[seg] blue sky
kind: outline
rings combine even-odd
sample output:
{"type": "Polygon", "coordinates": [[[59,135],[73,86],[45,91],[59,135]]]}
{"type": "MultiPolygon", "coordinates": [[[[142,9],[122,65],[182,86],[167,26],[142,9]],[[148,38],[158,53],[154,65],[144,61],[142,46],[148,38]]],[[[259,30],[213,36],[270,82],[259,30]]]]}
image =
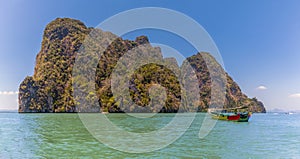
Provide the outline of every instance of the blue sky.
{"type": "MultiPolygon", "coordinates": [[[[0,18],[1,22],[0,29],[0,109],[17,109],[17,97],[16,92],[21,81],[28,75],[32,75],[34,67],[36,54],[39,53],[43,30],[48,23],[58,17],[69,17],[81,20],[88,26],[96,26],[105,19],[120,12],[139,7],[162,7],[172,9],[183,13],[194,19],[204,27],[211,36],[217,45],[223,60],[226,70],[239,85],[244,93],[251,97],[256,97],[264,102],[267,109],[279,108],[290,110],[300,110],[300,6],[300,2],[295,0],[283,1],[259,0],[245,1],[231,0],[221,1],[211,0],[207,2],[201,1],[191,1],[139,0],[133,1],[129,0],[99,1],[92,2],[80,1],[53,1],[49,2],[39,1],[11,0],[13,1],[0,1],[0,18]]],[[[159,40],[159,36],[153,36],[149,35],[151,42],[159,40]]],[[[183,55],[190,56],[196,52],[182,52],[183,55]]],[[[132,35],[135,35],[144,32],[140,31],[132,35]]]]}

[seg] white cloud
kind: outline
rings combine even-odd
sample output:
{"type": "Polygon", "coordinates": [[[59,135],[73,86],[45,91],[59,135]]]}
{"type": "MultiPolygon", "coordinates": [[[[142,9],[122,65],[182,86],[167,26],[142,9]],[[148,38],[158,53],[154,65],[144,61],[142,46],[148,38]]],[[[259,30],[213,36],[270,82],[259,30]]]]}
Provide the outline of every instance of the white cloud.
{"type": "Polygon", "coordinates": [[[295,93],[297,94],[292,94],[288,96],[291,98],[300,98],[300,93],[295,93]]]}
{"type": "Polygon", "coordinates": [[[17,95],[18,93],[18,91],[0,91],[0,95],[17,95]]]}
{"type": "Polygon", "coordinates": [[[260,86],[259,86],[255,89],[260,90],[266,90],[267,88],[267,87],[262,85],[260,86]]]}

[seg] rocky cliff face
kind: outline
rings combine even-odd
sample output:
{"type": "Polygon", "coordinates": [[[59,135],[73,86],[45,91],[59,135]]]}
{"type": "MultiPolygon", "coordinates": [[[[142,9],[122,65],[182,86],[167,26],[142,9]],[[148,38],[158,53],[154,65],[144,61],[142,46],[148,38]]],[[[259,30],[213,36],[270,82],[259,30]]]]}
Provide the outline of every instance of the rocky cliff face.
{"type": "MultiPolygon", "coordinates": [[[[242,92],[240,88],[237,83],[233,81],[233,79],[222,69],[218,69],[222,67],[215,67],[220,64],[217,63],[217,62],[210,54],[206,53],[199,53],[197,54],[192,56],[188,58],[187,59],[192,66],[195,70],[201,70],[196,72],[198,78],[200,91],[200,96],[201,100],[199,105],[200,109],[206,111],[207,109],[207,105],[211,103],[211,78],[212,76],[216,76],[220,74],[215,72],[216,70],[222,72],[224,72],[225,77],[216,77],[219,78],[226,78],[225,95],[225,99],[224,108],[226,108],[247,107],[248,111],[255,112],[261,112],[265,114],[266,110],[262,102],[259,101],[255,98],[250,99],[244,94],[242,92]],[[209,72],[207,66],[208,64],[212,68],[209,72]],[[204,61],[209,61],[210,63],[209,64],[204,61]],[[206,58],[206,60],[203,59],[206,58]]],[[[220,101],[216,101],[220,103],[222,102],[220,101]]]]}
{"type": "MultiPolygon", "coordinates": [[[[36,58],[36,64],[33,77],[26,77],[20,85],[19,92],[19,112],[79,112],[77,106],[78,102],[73,96],[73,88],[72,83],[73,79],[72,72],[74,65],[75,59],[85,38],[91,31],[95,31],[102,35],[116,36],[111,33],[101,31],[100,29],[88,28],[80,21],[67,18],[58,18],[46,26],[43,37],[41,49],[36,58]]],[[[167,68],[157,64],[148,64],[141,67],[134,72],[129,81],[129,86],[130,96],[133,102],[138,105],[144,107],[152,107],[147,111],[156,112],[177,112],[179,108],[181,98],[180,85],[174,73],[167,68]],[[161,107],[162,102],[154,102],[150,100],[149,94],[149,90],[154,84],[159,84],[166,89],[166,93],[163,104],[165,106],[161,107]]],[[[81,86],[83,86],[92,81],[96,89],[95,93],[83,94],[84,98],[90,98],[90,96],[96,96],[101,109],[96,107],[93,111],[123,112],[119,105],[126,101],[114,99],[111,89],[111,74],[121,57],[129,51],[139,46],[146,45],[150,45],[147,51],[150,56],[162,61],[179,72],[180,68],[175,59],[169,58],[163,59],[160,49],[151,46],[147,37],[141,36],[132,41],[116,38],[101,55],[95,74],[97,79],[89,80],[82,80],[81,86]]],[[[207,53],[199,53],[186,59],[194,69],[198,79],[200,100],[197,106],[197,111],[207,111],[208,105],[211,104],[211,79],[216,73],[208,71],[204,58],[209,58],[212,68],[219,65],[215,59],[207,53]]],[[[239,87],[228,74],[224,73],[227,81],[226,85],[225,108],[245,106],[251,111],[256,112],[266,112],[263,104],[255,99],[251,99],[241,92],[239,87]]],[[[131,107],[126,111],[135,112],[139,112],[137,108],[131,107]]],[[[224,71],[223,69],[218,71],[224,71]]]]}
{"type": "Polygon", "coordinates": [[[41,47],[41,50],[36,57],[36,64],[33,77],[27,77],[21,84],[19,91],[19,112],[72,112],[76,111],[75,104],[72,95],[71,75],[74,62],[77,53],[85,37],[90,31],[82,22],[66,18],[62,19],[58,18],[47,25],[44,31],[43,39],[41,47]]]}

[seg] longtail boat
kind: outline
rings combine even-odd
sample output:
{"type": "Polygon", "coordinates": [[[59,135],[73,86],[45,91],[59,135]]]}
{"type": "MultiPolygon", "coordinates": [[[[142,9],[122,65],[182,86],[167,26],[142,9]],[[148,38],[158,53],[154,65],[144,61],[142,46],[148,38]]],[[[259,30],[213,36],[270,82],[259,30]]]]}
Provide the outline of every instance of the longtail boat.
{"type": "Polygon", "coordinates": [[[251,112],[237,112],[238,109],[242,109],[247,107],[239,107],[237,108],[232,108],[222,109],[224,110],[217,112],[219,111],[211,111],[210,113],[213,119],[222,120],[232,121],[241,122],[248,122],[252,114],[251,112]],[[234,110],[234,112],[228,112],[228,110],[230,111],[234,110]]]}
{"type": "Polygon", "coordinates": [[[248,121],[252,114],[251,112],[246,112],[230,113],[225,113],[211,112],[212,117],[213,119],[222,120],[232,121],[243,122],[248,122],[248,121]]]}

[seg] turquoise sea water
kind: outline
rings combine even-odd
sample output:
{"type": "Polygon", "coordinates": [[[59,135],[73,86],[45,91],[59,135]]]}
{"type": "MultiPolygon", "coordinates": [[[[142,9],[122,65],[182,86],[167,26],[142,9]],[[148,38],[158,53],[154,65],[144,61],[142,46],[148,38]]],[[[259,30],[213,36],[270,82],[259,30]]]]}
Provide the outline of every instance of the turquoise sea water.
{"type": "MultiPolygon", "coordinates": [[[[234,122],[218,121],[210,134],[203,139],[199,139],[198,134],[203,118],[205,114],[199,113],[196,117],[192,124],[182,137],[165,148],[151,152],[138,154],[122,152],[108,147],[97,140],[89,133],[83,125],[77,114],[29,114],[7,113],[0,113],[0,158],[76,158],[273,158],[300,158],[300,114],[294,114],[290,115],[282,114],[254,114],[248,123],[238,123],[234,122]]],[[[126,130],[136,132],[142,132],[153,131],[159,129],[172,120],[175,114],[159,114],[146,121],[133,119],[125,114],[107,114],[108,118],[116,125],[126,130]]],[[[118,140],[116,137],[110,140],[118,140]]]]}

